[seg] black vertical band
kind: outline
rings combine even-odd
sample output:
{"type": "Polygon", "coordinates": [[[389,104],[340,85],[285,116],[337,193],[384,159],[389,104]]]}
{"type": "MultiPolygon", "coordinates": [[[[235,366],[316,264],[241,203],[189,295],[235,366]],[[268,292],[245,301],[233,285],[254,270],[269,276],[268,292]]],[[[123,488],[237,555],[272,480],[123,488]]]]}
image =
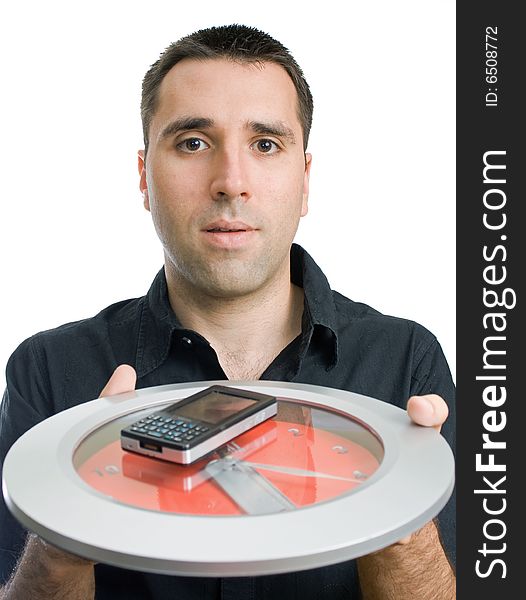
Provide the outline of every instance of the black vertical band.
{"type": "Polygon", "coordinates": [[[458,511],[457,547],[458,553],[458,599],[514,598],[522,588],[523,572],[522,564],[524,520],[526,505],[524,489],[526,444],[525,414],[526,394],[522,379],[526,377],[526,354],[523,342],[525,328],[520,318],[526,298],[524,291],[526,219],[521,219],[526,201],[525,112],[524,89],[526,49],[524,28],[518,13],[518,2],[457,2],[457,252],[458,338],[457,364],[458,446],[457,469],[458,511]]]}

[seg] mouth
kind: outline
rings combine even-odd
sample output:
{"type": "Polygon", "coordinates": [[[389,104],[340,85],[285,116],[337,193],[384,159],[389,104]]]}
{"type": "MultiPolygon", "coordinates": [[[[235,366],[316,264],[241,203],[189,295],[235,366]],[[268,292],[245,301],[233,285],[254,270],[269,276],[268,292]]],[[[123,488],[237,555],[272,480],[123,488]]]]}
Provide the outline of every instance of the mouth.
{"type": "Polygon", "coordinates": [[[255,234],[260,230],[240,221],[233,221],[219,220],[208,224],[203,230],[207,244],[216,249],[229,252],[238,251],[252,247],[257,238],[255,234]]]}
{"type": "Polygon", "coordinates": [[[222,232],[220,233],[240,232],[247,231],[246,229],[228,228],[210,228],[206,230],[206,231],[210,233],[217,233],[222,232]]]}
{"type": "Polygon", "coordinates": [[[210,224],[205,227],[204,231],[208,233],[233,233],[248,232],[256,230],[249,225],[243,222],[233,222],[219,221],[210,224]]]}

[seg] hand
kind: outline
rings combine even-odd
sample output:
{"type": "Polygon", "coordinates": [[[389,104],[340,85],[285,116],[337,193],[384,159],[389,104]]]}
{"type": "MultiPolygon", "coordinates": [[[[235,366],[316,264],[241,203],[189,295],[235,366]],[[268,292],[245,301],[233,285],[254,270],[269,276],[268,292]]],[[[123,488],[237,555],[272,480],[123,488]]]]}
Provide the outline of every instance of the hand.
{"type": "MultiPolygon", "coordinates": [[[[67,569],[73,567],[91,566],[97,563],[77,556],[64,551],[46,542],[34,534],[30,534],[30,545],[33,552],[38,553],[43,552],[47,558],[53,562],[54,568],[61,569],[59,568],[67,569]]],[[[135,390],[136,378],[135,370],[131,366],[123,364],[117,367],[112,375],[106,384],[99,397],[112,395],[135,390]]]]}
{"type": "MultiPolygon", "coordinates": [[[[446,402],[439,396],[435,394],[429,394],[421,396],[413,396],[408,400],[407,407],[408,414],[414,423],[428,427],[432,427],[439,431],[442,425],[446,420],[449,412],[446,402]]],[[[412,538],[412,534],[402,539],[396,544],[404,545],[409,543],[412,538]]]]}
{"type": "Polygon", "coordinates": [[[133,391],[135,388],[137,376],[134,368],[126,364],[120,364],[115,370],[103,389],[99,396],[100,397],[133,391]]]}

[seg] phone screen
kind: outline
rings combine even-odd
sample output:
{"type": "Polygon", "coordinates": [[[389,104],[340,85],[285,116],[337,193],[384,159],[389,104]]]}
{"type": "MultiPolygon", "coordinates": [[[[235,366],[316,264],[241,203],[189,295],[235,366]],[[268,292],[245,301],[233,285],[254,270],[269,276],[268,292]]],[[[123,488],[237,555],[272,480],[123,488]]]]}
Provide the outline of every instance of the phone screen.
{"type": "Polygon", "coordinates": [[[213,392],[194,401],[180,407],[176,405],[171,408],[164,411],[185,417],[213,424],[217,424],[244,409],[256,403],[256,400],[217,392],[213,392]]]}

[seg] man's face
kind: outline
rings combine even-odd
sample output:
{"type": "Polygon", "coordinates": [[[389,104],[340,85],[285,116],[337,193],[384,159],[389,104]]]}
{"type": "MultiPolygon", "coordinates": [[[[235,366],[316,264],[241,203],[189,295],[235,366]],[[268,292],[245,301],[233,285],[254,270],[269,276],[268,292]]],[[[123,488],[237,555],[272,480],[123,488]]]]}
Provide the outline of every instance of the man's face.
{"type": "Polygon", "coordinates": [[[297,114],[297,93],[286,71],[276,64],[238,64],[223,59],[200,61],[186,58],[169,71],[160,86],[158,107],[150,126],[147,159],[139,152],[140,187],[144,195],[145,207],[150,211],[165,253],[167,267],[181,281],[210,296],[228,298],[243,296],[289,276],[289,250],[300,219],[307,211],[310,154],[305,161],[302,131],[297,114]]]}

